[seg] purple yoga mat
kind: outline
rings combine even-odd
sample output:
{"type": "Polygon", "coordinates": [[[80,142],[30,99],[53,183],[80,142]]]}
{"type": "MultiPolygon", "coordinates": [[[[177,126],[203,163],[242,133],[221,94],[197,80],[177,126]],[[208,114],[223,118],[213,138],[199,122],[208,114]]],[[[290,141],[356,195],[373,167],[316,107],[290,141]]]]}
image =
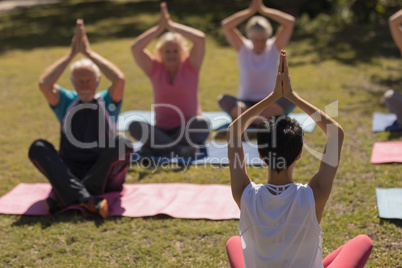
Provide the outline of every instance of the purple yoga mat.
{"type": "MultiPolygon", "coordinates": [[[[109,216],[117,216],[138,217],[153,216],[159,214],[165,214],[177,218],[218,220],[235,219],[239,219],[240,215],[240,211],[232,197],[230,186],[226,185],[207,185],[176,183],[157,183],[155,184],[125,184],[122,193],[115,192],[102,195],[103,197],[107,198],[109,206],[109,216]]],[[[5,214],[38,215],[47,215],[43,201],[49,194],[51,190],[50,184],[44,183],[38,183],[32,184],[20,183],[8,193],[0,198],[0,213],[5,214]]],[[[76,205],[67,208],[66,210],[73,209],[78,209],[82,211],[85,216],[92,215],[84,209],[76,205]]]]}

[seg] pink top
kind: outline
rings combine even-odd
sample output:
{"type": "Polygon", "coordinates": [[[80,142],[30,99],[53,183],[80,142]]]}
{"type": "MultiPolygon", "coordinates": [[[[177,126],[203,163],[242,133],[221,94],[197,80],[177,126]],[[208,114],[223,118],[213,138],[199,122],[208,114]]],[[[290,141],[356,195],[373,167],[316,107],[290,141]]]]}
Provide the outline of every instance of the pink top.
{"type": "Polygon", "coordinates": [[[193,117],[201,114],[201,109],[198,100],[197,92],[198,88],[199,73],[191,64],[188,58],[180,65],[175,78],[171,85],[168,72],[163,64],[155,60],[153,62],[152,69],[149,77],[153,85],[154,96],[155,126],[165,129],[170,129],[184,124],[193,117]]]}

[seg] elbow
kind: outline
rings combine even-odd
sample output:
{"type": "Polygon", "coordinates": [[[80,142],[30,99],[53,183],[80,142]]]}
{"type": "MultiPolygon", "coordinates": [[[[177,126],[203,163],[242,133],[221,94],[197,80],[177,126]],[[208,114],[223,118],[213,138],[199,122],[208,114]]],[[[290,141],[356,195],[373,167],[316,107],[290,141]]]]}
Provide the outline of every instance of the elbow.
{"type": "Polygon", "coordinates": [[[125,77],[124,73],[121,72],[118,76],[118,81],[125,83],[125,77]]]}
{"type": "Polygon", "coordinates": [[[391,27],[395,22],[395,20],[394,16],[390,16],[392,17],[389,17],[388,22],[391,27]]]}
{"type": "Polygon", "coordinates": [[[294,17],[290,15],[289,15],[287,19],[287,21],[286,26],[289,27],[294,28],[295,22],[296,21],[295,17],[294,17]]]}
{"type": "Polygon", "coordinates": [[[44,91],[49,87],[46,82],[44,78],[40,78],[38,82],[38,86],[41,91],[44,91]]]}
{"type": "Polygon", "coordinates": [[[134,54],[134,51],[138,50],[139,41],[138,43],[137,40],[138,39],[135,39],[131,46],[131,50],[134,54]]]}
{"type": "Polygon", "coordinates": [[[296,20],[294,16],[290,15],[289,16],[289,22],[293,27],[294,25],[296,20]]]}
{"type": "Polygon", "coordinates": [[[344,137],[344,131],[342,127],[340,126],[338,126],[338,139],[341,144],[343,143],[344,137]]]}
{"type": "Polygon", "coordinates": [[[204,41],[206,37],[205,33],[200,31],[199,36],[200,39],[204,41]]]}
{"type": "Polygon", "coordinates": [[[229,29],[229,25],[226,19],[221,22],[221,26],[223,30],[228,30],[229,29]]]}
{"type": "Polygon", "coordinates": [[[122,73],[120,73],[117,78],[116,80],[116,84],[121,85],[119,86],[124,87],[125,83],[125,75],[122,73]]]}

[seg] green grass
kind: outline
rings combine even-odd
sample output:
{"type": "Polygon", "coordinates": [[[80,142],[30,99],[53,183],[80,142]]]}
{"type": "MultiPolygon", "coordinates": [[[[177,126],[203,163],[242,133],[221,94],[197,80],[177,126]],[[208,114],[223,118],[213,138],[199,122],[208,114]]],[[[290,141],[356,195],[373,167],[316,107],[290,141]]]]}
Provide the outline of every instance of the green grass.
{"type": "MultiPolygon", "coordinates": [[[[375,134],[371,132],[371,118],[374,111],[385,112],[382,95],[388,88],[402,89],[401,62],[398,52],[392,42],[386,25],[357,25],[328,32],[319,28],[314,30],[299,27],[287,49],[293,86],[300,95],[322,109],[338,100],[339,114],[336,118],[344,128],[346,134],[339,171],[322,220],[324,256],[358,234],[368,234],[376,245],[366,267],[401,267],[402,235],[402,221],[380,220],[376,206],[375,187],[402,187],[402,170],[399,164],[373,165],[369,163],[372,145],[376,141],[401,140],[402,132],[375,134]]],[[[157,21],[157,2],[93,1],[86,3],[65,0],[62,4],[24,10],[0,16],[0,79],[2,86],[0,93],[0,147],[0,195],[5,194],[19,183],[47,182],[45,178],[37,171],[27,158],[27,151],[32,141],[43,137],[58,146],[59,128],[57,121],[37,87],[38,77],[45,68],[67,52],[76,17],[85,14],[89,36],[93,49],[118,65],[126,75],[126,90],[122,111],[137,109],[149,109],[152,99],[152,92],[150,83],[133,61],[129,48],[134,37],[157,21]]],[[[231,236],[237,234],[237,220],[217,221],[173,219],[166,216],[139,218],[112,218],[105,220],[94,218],[84,218],[79,213],[71,212],[51,217],[37,217],[0,215],[0,266],[49,267],[100,267],[107,266],[164,267],[228,267],[224,243],[231,236]]],[[[218,110],[216,99],[220,93],[236,93],[238,76],[236,52],[226,46],[218,26],[221,19],[244,5],[241,1],[225,10],[219,3],[194,7],[190,2],[183,2],[183,7],[172,5],[170,9],[175,18],[208,32],[207,51],[200,79],[199,98],[204,111],[218,110]]],[[[184,173],[173,170],[159,169],[155,172],[134,166],[127,175],[127,183],[176,182],[210,184],[229,184],[229,169],[220,167],[191,168],[184,173]]],[[[319,161],[305,150],[295,172],[294,179],[305,184],[318,168],[319,161]]],[[[312,134],[305,134],[305,143],[312,148],[322,151],[326,136],[317,128],[312,134]]],[[[267,172],[261,168],[249,168],[249,174],[257,183],[265,183],[267,172]]],[[[71,88],[67,72],[58,83],[71,88]]],[[[100,86],[101,90],[108,85],[104,79],[100,86]]]]}

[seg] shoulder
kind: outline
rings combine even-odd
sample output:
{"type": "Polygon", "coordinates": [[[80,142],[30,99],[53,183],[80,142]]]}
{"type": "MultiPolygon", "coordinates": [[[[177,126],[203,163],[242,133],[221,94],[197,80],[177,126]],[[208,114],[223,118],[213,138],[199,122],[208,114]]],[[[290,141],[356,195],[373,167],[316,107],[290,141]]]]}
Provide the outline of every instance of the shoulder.
{"type": "Polygon", "coordinates": [[[73,101],[77,99],[79,97],[78,96],[77,92],[68,90],[58,85],[58,89],[60,93],[59,103],[55,106],[50,106],[53,111],[56,115],[60,123],[63,119],[65,115],[66,111],[73,101]]]}
{"type": "Polygon", "coordinates": [[[58,89],[60,93],[60,98],[58,104],[52,108],[62,106],[66,108],[67,108],[69,104],[71,104],[74,100],[78,98],[78,95],[76,91],[67,90],[59,85],[58,84],[58,89]]]}
{"type": "Polygon", "coordinates": [[[118,103],[114,103],[110,96],[109,91],[110,90],[104,90],[97,93],[97,95],[103,99],[106,110],[110,113],[108,114],[116,116],[119,114],[122,104],[123,99],[118,103]]]}
{"type": "Polygon", "coordinates": [[[314,194],[312,188],[307,184],[295,183],[296,187],[296,198],[303,202],[307,201],[315,207],[315,203],[314,194]],[[303,200],[305,201],[302,201],[303,200]]]}
{"type": "Polygon", "coordinates": [[[261,191],[263,185],[261,184],[255,184],[254,182],[250,182],[246,187],[243,192],[241,198],[241,202],[246,201],[250,199],[253,199],[262,192],[261,191]]]}
{"type": "Polygon", "coordinates": [[[280,52],[276,44],[276,39],[277,38],[273,37],[269,39],[268,38],[266,45],[267,49],[266,50],[271,52],[272,53],[277,53],[279,55],[280,52]]]}
{"type": "Polygon", "coordinates": [[[245,38],[243,41],[241,48],[240,47],[239,53],[243,52],[243,53],[247,51],[251,51],[253,49],[253,45],[251,40],[245,38]]]}
{"type": "Polygon", "coordinates": [[[191,71],[197,74],[199,73],[194,67],[191,63],[189,57],[188,58],[187,56],[181,64],[182,69],[191,71]]]}
{"type": "Polygon", "coordinates": [[[58,88],[60,93],[60,97],[65,98],[71,100],[77,99],[78,95],[76,91],[69,90],[64,88],[59,85],[58,88]]]}

